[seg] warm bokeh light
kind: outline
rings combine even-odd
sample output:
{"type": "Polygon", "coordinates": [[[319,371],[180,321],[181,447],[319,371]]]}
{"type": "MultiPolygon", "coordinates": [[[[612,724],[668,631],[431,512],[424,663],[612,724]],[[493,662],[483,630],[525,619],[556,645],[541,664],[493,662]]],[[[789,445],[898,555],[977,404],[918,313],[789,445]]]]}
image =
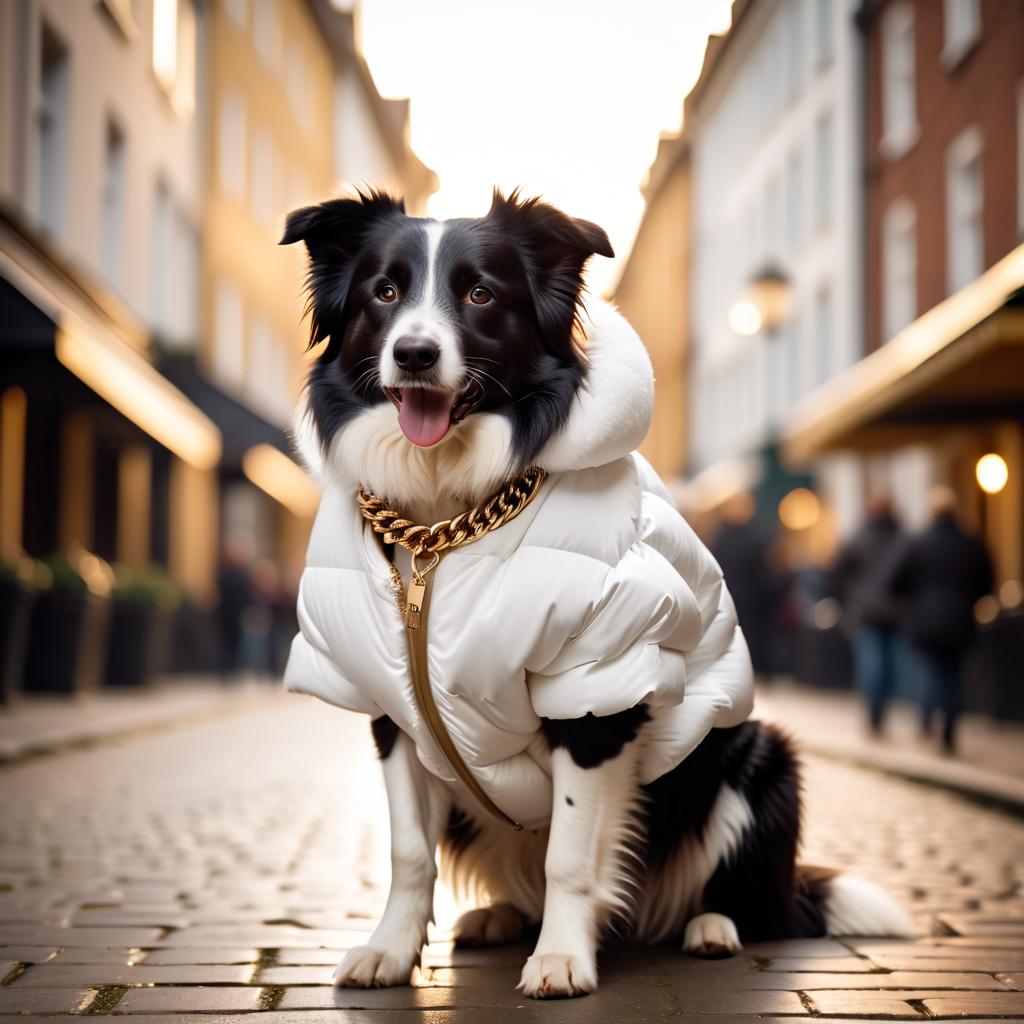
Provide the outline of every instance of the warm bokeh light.
{"type": "Polygon", "coordinates": [[[184,461],[199,469],[211,469],[221,457],[221,436],[217,427],[144,359],[126,345],[114,347],[103,334],[70,318],[58,331],[55,345],[56,357],[64,366],[129,419],[184,461]]]}
{"type": "Polygon", "coordinates": [[[976,464],[976,479],[982,490],[988,494],[996,494],[1002,491],[1008,482],[1009,473],[1007,463],[999,454],[989,453],[982,456],[976,464]]]}
{"type": "Polygon", "coordinates": [[[814,493],[806,488],[795,488],[783,497],[779,504],[778,513],[780,521],[785,528],[794,531],[801,531],[813,527],[817,522],[820,515],[820,501],[814,493]]]}
{"type": "Polygon", "coordinates": [[[247,479],[302,519],[314,516],[318,507],[321,495],[320,489],[296,463],[280,450],[268,444],[258,444],[246,450],[241,464],[247,479]]]}
{"type": "Polygon", "coordinates": [[[594,259],[589,280],[595,293],[605,291],[615,280],[631,246],[643,210],[642,185],[662,133],[680,128],[683,98],[699,74],[707,33],[725,31],[729,21],[729,0],[654,0],[625,6],[611,0],[493,1],[483,4],[462,0],[430,4],[415,0],[366,0],[362,10],[362,43],[377,86],[386,97],[411,97],[411,142],[418,155],[440,175],[441,188],[429,204],[432,217],[475,216],[487,211],[493,184],[541,195],[570,213],[598,222],[608,233],[617,255],[614,261],[594,259]]]}
{"type": "Polygon", "coordinates": [[[741,336],[752,336],[758,333],[762,326],[762,315],[757,305],[751,299],[740,299],[729,308],[728,319],[731,329],[741,336]]]}

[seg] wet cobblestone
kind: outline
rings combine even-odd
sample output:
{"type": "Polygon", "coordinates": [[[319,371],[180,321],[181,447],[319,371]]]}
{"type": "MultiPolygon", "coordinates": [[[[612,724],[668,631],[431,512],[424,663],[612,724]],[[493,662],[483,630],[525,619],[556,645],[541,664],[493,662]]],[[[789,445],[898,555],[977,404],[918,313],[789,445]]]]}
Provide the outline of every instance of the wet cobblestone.
{"type": "Polygon", "coordinates": [[[307,700],[283,697],[230,717],[6,766],[0,776],[0,1020],[72,1020],[85,1012],[180,1023],[261,1019],[273,1023],[333,1021],[411,1024],[518,1020],[572,1021],[721,1020],[724,1015],[791,1019],[1024,1018],[1024,823],[950,794],[816,757],[807,760],[804,860],[848,869],[889,887],[912,910],[924,936],[914,943],[874,939],[760,944],[729,961],[695,962],[671,948],[608,951],[602,958],[602,988],[586,999],[554,1004],[530,1004],[514,988],[527,947],[454,954],[445,938],[456,908],[446,896],[438,900],[438,923],[415,987],[364,993],[329,989],[330,972],[344,949],[363,941],[381,908],[388,874],[384,798],[365,722],[307,700]]]}

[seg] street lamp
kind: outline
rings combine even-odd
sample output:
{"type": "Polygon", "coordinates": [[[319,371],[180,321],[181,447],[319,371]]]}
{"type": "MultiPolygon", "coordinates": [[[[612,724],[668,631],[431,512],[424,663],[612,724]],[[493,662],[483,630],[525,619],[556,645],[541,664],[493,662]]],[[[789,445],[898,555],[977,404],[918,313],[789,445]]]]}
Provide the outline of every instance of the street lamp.
{"type": "Polygon", "coordinates": [[[979,485],[984,492],[991,495],[1001,492],[1008,482],[1009,471],[1006,461],[999,455],[995,453],[988,453],[979,458],[976,464],[976,478],[979,485]]]}
{"type": "Polygon", "coordinates": [[[727,315],[730,326],[737,333],[744,336],[752,336],[761,330],[772,331],[784,321],[789,312],[791,300],[791,284],[787,275],[777,265],[769,264],[749,280],[743,294],[732,304],[727,315]]]}

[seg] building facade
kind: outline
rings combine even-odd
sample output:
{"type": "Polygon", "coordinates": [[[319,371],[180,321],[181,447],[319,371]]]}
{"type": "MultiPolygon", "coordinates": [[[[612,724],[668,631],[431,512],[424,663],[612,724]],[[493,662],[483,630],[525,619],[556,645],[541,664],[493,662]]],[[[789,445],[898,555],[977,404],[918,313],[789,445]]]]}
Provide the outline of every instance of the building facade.
{"type": "MultiPolygon", "coordinates": [[[[710,40],[702,73],[685,106],[685,125],[691,148],[692,199],[691,348],[690,379],[691,469],[699,502],[716,502],[738,487],[754,489],[763,517],[775,522],[775,507],[790,482],[780,473],[773,449],[789,411],[808,393],[859,358],[862,346],[860,150],[861,146],[860,53],[852,0],[736,0],[729,34],[710,40]],[[775,309],[765,309],[757,291],[767,282],[776,284],[775,309]]],[[[819,528],[827,534],[855,520],[860,506],[856,470],[842,457],[814,465],[825,512],[819,528]]]]}
{"type": "Polygon", "coordinates": [[[786,447],[792,458],[805,461],[827,451],[852,450],[861,455],[869,476],[900,496],[905,492],[908,458],[919,467],[915,490],[923,497],[930,483],[952,486],[959,496],[961,515],[988,540],[1008,611],[1020,603],[1024,573],[1024,320],[1019,293],[1024,284],[1024,115],[1024,8],[996,0],[891,1],[863,3],[858,16],[864,36],[866,79],[865,157],[866,205],[866,359],[801,405],[788,427],[786,447]],[[997,468],[995,477],[984,475],[983,465],[997,468]]]}
{"type": "Polygon", "coordinates": [[[381,100],[355,42],[353,15],[340,12],[324,0],[218,0],[210,6],[208,38],[209,80],[201,303],[202,344],[197,369],[224,397],[212,395],[202,381],[195,383],[196,398],[217,418],[228,436],[221,466],[221,539],[246,539],[254,557],[272,563],[292,588],[297,584],[318,496],[294,461],[285,434],[306,373],[308,329],[304,316],[305,248],[278,246],[288,212],[362,186],[386,187],[409,195],[413,213],[437,186],[433,174],[414,157],[405,140],[408,105],[381,100]]]}
{"type": "Polygon", "coordinates": [[[645,212],[627,263],[615,289],[614,301],[640,334],[651,357],[655,378],[655,400],[653,420],[640,450],[667,482],[681,481],[686,470],[688,449],[687,385],[690,254],[690,181],[688,145],[685,137],[663,138],[644,189],[645,212]]]}
{"type": "MultiPolygon", "coordinates": [[[[352,18],[323,0],[21,0],[0,7],[0,701],[16,677],[27,685],[142,678],[142,663],[193,671],[216,663],[216,633],[237,633],[243,609],[259,606],[264,622],[248,630],[262,667],[287,622],[319,493],[293,456],[286,431],[308,359],[303,318],[304,252],[278,245],[287,211],[343,192],[345,178],[363,172],[410,196],[414,212],[437,183],[406,145],[407,104],[383,102],[354,43],[352,18]],[[172,644],[147,640],[173,605],[171,630],[186,629],[172,644]],[[230,631],[223,628],[229,580],[239,593],[230,631]],[[11,654],[20,635],[26,658],[11,654]],[[74,652],[56,666],[50,653],[74,652]],[[268,614],[278,637],[268,641],[268,614]]],[[[243,643],[225,641],[244,660],[243,643]]]]}
{"type": "Polygon", "coordinates": [[[0,274],[4,308],[0,336],[3,443],[3,555],[9,562],[25,551],[36,558],[76,549],[137,569],[154,562],[167,566],[181,585],[199,591],[209,583],[216,552],[202,516],[211,505],[221,436],[213,423],[155,369],[158,336],[180,346],[194,346],[197,333],[197,251],[202,209],[201,80],[199,59],[204,33],[203,11],[190,0],[82,3],[28,0],[0,7],[0,204],[0,274]]]}

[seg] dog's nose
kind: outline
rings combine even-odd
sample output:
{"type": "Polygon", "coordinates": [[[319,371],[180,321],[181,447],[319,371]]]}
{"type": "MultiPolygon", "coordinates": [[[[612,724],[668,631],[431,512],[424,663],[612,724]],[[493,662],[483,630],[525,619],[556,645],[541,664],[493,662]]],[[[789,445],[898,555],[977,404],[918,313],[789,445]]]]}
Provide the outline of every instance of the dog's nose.
{"type": "Polygon", "coordinates": [[[428,369],[436,364],[440,355],[440,346],[430,338],[416,335],[400,337],[395,343],[393,351],[394,360],[399,367],[409,373],[416,373],[428,369]]]}

